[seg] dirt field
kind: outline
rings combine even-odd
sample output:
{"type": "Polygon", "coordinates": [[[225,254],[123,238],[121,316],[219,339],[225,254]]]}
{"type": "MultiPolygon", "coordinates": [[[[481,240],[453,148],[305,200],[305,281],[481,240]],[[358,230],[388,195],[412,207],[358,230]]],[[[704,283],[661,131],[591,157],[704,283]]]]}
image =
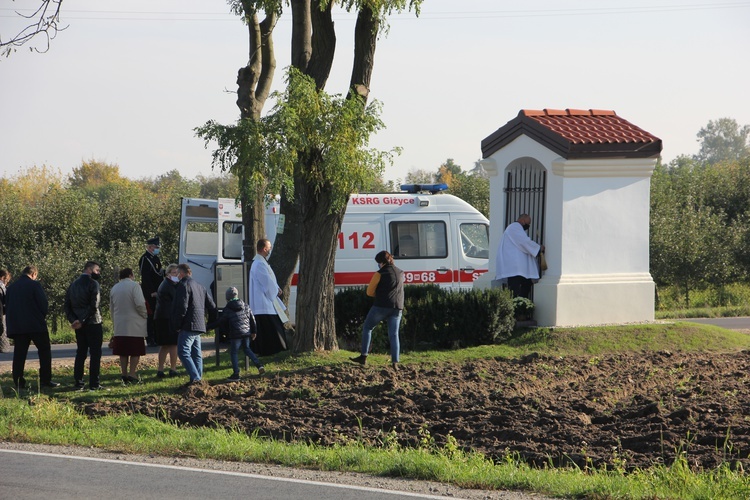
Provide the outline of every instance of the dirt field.
{"type": "Polygon", "coordinates": [[[275,375],[272,364],[264,379],[253,374],[238,382],[186,387],[181,395],[173,397],[149,397],[139,401],[88,404],[84,408],[89,415],[102,415],[113,411],[136,412],[192,425],[238,427],[280,439],[330,444],[358,440],[371,444],[417,446],[429,436],[441,447],[452,434],[460,447],[500,459],[510,453],[536,465],[644,468],[654,464],[670,464],[682,453],[693,469],[709,469],[723,462],[739,463],[750,470],[750,351],[729,355],[660,353],[592,358],[552,358],[533,355],[514,360],[499,359],[433,366],[405,365],[399,370],[345,364],[275,375]]]}

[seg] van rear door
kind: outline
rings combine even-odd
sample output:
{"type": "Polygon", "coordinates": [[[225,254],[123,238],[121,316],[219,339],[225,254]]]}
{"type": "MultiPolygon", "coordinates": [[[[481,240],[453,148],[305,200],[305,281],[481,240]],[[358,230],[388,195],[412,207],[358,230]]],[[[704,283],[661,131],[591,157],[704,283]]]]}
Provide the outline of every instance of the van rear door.
{"type": "Polygon", "coordinates": [[[213,200],[190,198],[182,198],[179,255],[179,262],[189,264],[192,272],[192,277],[213,293],[212,287],[219,242],[218,233],[218,202],[213,200]]]}
{"type": "Polygon", "coordinates": [[[394,256],[395,264],[404,271],[404,278],[405,284],[422,284],[431,283],[447,287],[454,286],[454,271],[451,256],[450,232],[449,218],[447,214],[434,212],[422,214],[407,213],[403,214],[389,214],[385,216],[389,245],[388,251],[394,256]]]}

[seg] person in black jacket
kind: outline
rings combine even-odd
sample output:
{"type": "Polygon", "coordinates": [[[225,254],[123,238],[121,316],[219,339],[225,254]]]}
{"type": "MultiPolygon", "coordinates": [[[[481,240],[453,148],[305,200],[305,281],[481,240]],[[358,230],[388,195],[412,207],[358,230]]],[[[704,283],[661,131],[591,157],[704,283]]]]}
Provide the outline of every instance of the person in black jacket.
{"type": "Polygon", "coordinates": [[[372,330],[382,321],[387,321],[389,340],[391,352],[391,361],[394,369],[398,369],[400,352],[399,329],[404,303],[404,282],[403,271],[395,266],[392,255],[386,251],[381,251],[375,256],[375,260],[379,267],[378,271],[373,275],[366,292],[368,296],[375,297],[374,305],[370,309],[363,325],[361,355],[355,358],[351,358],[351,361],[364,365],[367,359],[371,342],[372,330]]]}
{"type": "Polygon", "coordinates": [[[183,263],[178,265],[178,274],[180,281],[175,294],[172,313],[173,327],[178,332],[178,355],[190,378],[190,384],[202,381],[203,366],[201,346],[201,335],[206,332],[206,313],[208,312],[210,319],[215,319],[217,311],[214,301],[203,286],[192,278],[189,265],[183,263]]]}
{"type": "Polygon", "coordinates": [[[10,281],[11,277],[11,273],[5,269],[0,269],[0,352],[10,352],[11,348],[9,340],[7,336],[5,321],[6,291],[6,286],[10,281]]]}
{"type": "Polygon", "coordinates": [[[90,362],[89,385],[90,390],[101,390],[105,388],[100,384],[100,371],[103,337],[102,319],[100,311],[100,267],[98,263],[93,261],[86,261],[82,273],[68,288],[65,295],[64,308],[67,319],[75,331],[77,348],[74,365],[75,388],[80,389],[85,388],[84,377],[84,366],[89,351],[91,356],[90,362]]]}
{"type": "Polygon", "coordinates": [[[265,373],[265,368],[250,347],[250,340],[256,338],[257,332],[257,325],[249,306],[238,297],[238,290],[234,287],[229,287],[226,292],[227,303],[217,322],[208,325],[209,330],[217,327],[225,333],[230,342],[230,357],[234,373],[226,379],[230,381],[240,381],[240,372],[238,358],[238,352],[241,348],[257,368],[261,375],[265,373]]]}
{"type": "Polygon", "coordinates": [[[61,384],[51,381],[51,344],[46,319],[49,307],[47,296],[41,284],[37,281],[38,269],[31,264],[23,269],[22,274],[7,290],[6,303],[7,307],[6,316],[8,336],[14,340],[14,351],[12,373],[14,384],[19,390],[26,388],[26,381],[23,375],[29,346],[33,342],[37,349],[40,364],[39,379],[41,387],[55,388],[61,384]]]}
{"type": "Polygon", "coordinates": [[[152,346],[156,345],[154,326],[154,315],[156,304],[158,289],[162,282],[164,274],[159,256],[160,250],[160,240],[158,236],[147,240],[146,251],[139,260],[139,269],[141,276],[141,287],[147,306],[147,345],[152,346]]]}
{"type": "Polygon", "coordinates": [[[157,377],[162,378],[168,376],[163,372],[168,354],[170,362],[170,369],[168,373],[170,377],[176,376],[177,350],[178,332],[171,327],[171,319],[173,302],[179,281],[177,264],[170,264],[166,267],[164,278],[158,289],[156,307],[154,313],[154,330],[156,343],[159,345],[157,377]]]}

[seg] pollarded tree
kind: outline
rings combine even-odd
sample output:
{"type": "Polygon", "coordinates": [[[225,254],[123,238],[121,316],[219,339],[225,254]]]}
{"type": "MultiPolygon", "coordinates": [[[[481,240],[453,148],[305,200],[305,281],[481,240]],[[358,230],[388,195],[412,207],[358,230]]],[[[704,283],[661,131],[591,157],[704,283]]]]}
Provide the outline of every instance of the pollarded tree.
{"type": "MultiPolygon", "coordinates": [[[[354,33],[354,59],[346,98],[347,106],[342,106],[346,118],[334,126],[337,135],[331,144],[321,144],[311,141],[297,151],[294,169],[294,198],[291,204],[288,195],[282,199],[287,201],[286,222],[299,229],[299,239],[291,232],[278,235],[270,262],[281,284],[288,285],[293,273],[293,264],[299,254],[299,277],[296,315],[297,330],[292,347],[294,351],[332,350],[337,348],[333,311],[334,279],[333,274],[337,240],[350,191],[367,184],[357,184],[367,177],[361,169],[376,173],[388,156],[363,149],[358,153],[361,161],[351,166],[355,178],[347,178],[347,174],[331,165],[342,165],[339,158],[329,153],[334,143],[343,140],[350,144],[366,144],[370,134],[380,125],[358,126],[351,117],[359,113],[365,120],[368,110],[367,104],[378,36],[387,26],[385,22],[388,14],[414,8],[417,12],[422,0],[344,0],[339,3],[345,10],[358,12],[354,33]],[[341,187],[350,189],[342,198],[341,187]]],[[[333,0],[292,0],[292,64],[301,74],[310,78],[322,100],[328,99],[323,95],[335,54],[336,34],[332,18],[333,0]]],[[[297,76],[292,72],[288,84],[297,84],[297,76]]]]}
{"type": "MultiPolygon", "coordinates": [[[[195,130],[207,143],[214,141],[219,145],[213,154],[213,164],[232,169],[240,180],[241,189],[252,186],[256,195],[261,193],[260,187],[282,194],[281,211],[287,217],[284,232],[277,235],[270,263],[282,287],[288,288],[299,256],[300,266],[297,305],[297,331],[292,350],[299,351],[337,348],[333,318],[333,272],[336,244],[349,192],[372,183],[364,171],[376,173],[389,153],[378,154],[363,148],[370,133],[380,126],[375,109],[367,107],[377,39],[385,26],[384,21],[389,13],[413,8],[417,11],[422,0],[345,0],[338,3],[347,11],[356,11],[354,60],[348,88],[344,99],[332,98],[324,93],[335,53],[336,35],[332,18],[333,0],[291,0],[292,22],[292,65],[296,72],[291,72],[284,97],[290,101],[274,112],[277,121],[241,119],[236,125],[226,126],[211,122],[195,130]],[[295,111],[305,116],[299,123],[315,122],[317,126],[301,127],[305,135],[288,126],[295,118],[295,111]],[[338,169],[346,155],[360,157],[348,167],[354,178],[338,169]],[[319,116],[315,118],[298,105],[306,101],[319,116]],[[281,159],[279,145],[288,149],[288,155],[281,159]],[[352,145],[359,145],[359,152],[351,150],[352,145]],[[318,94],[316,105],[312,94],[318,94]]],[[[281,2],[243,2],[244,13],[248,12],[248,3],[255,7],[280,11],[281,2]]],[[[254,252],[246,248],[246,258],[254,252]]]]}
{"type": "MultiPolygon", "coordinates": [[[[248,29],[249,39],[249,56],[247,64],[238,70],[237,83],[238,87],[236,103],[240,111],[240,120],[256,123],[260,120],[261,114],[271,88],[276,66],[275,54],[272,35],[282,8],[282,3],[278,0],[228,0],[235,14],[241,15],[248,29]],[[259,12],[265,13],[265,17],[260,22],[259,12]]],[[[263,166],[256,164],[261,158],[240,156],[241,160],[228,169],[237,176],[240,190],[239,197],[242,203],[242,213],[245,236],[243,243],[243,252],[245,261],[250,262],[255,254],[255,242],[265,236],[264,217],[266,195],[269,189],[268,172],[258,173],[263,170],[263,166]]]]}

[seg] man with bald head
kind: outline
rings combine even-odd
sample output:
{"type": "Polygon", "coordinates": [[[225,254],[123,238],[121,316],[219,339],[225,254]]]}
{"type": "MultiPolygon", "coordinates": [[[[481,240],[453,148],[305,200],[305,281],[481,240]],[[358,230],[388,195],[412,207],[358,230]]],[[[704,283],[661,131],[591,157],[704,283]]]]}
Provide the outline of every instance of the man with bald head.
{"type": "Polygon", "coordinates": [[[496,280],[507,280],[508,286],[514,297],[530,298],[533,281],[539,279],[539,270],[536,259],[539,253],[544,251],[544,246],[533,241],[526,233],[531,224],[531,217],[527,214],[522,214],[516,221],[507,227],[501,239],[496,258],[496,280]]]}

